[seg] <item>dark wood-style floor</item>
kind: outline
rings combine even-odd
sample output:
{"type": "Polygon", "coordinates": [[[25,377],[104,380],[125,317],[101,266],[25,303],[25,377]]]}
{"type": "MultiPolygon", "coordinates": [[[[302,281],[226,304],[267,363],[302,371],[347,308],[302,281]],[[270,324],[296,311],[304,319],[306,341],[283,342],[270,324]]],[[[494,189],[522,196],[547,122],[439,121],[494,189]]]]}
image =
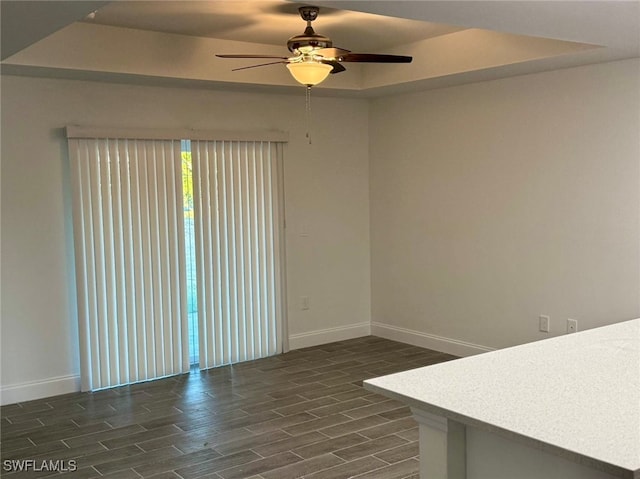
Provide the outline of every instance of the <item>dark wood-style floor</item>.
{"type": "Polygon", "coordinates": [[[64,473],[65,477],[147,478],[276,479],[300,478],[319,479],[398,479],[418,477],[417,426],[408,409],[400,403],[362,389],[364,379],[453,359],[450,355],[370,336],[290,352],[286,354],[216,369],[92,393],[77,393],[1,407],[1,430],[2,474],[8,478],[32,478],[50,476],[52,471],[40,470],[42,461],[59,461],[59,466],[78,470],[64,473]],[[29,471],[7,472],[9,460],[34,459],[29,471]]]}

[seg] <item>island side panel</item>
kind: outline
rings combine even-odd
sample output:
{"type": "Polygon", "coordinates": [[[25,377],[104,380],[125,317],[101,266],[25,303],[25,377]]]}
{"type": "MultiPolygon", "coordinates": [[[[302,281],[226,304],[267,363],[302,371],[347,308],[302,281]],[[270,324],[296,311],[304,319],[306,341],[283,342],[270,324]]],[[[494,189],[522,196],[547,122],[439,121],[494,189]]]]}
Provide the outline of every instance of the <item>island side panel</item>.
{"type": "Polygon", "coordinates": [[[477,428],[467,427],[466,432],[466,447],[467,479],[614,479],[622,477],[633,479],[633,474],[620,471],[619,475],[614,476],[606,472],[589,467],[550,453],[525,445],[477,428]]]}

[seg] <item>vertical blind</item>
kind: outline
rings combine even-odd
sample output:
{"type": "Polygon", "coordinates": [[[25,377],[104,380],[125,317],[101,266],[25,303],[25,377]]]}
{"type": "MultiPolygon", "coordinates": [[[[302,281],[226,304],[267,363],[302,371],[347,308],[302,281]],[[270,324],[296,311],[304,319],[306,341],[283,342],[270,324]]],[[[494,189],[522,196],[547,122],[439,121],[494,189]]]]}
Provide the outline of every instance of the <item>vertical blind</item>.
{"type": "Polygon", "coordinates": [[[199,341],[200,367],[207,368],[271,355],[282,351],[283,285],[283,241],[281,234],[283,227],[282,144],[274,142],[220,141],[193,141],[192,145],[196,247],[196,266],[198,278],[199,341]]]}
{"type": "MultiPolygon", "coordinates": [[[[108,136],[87,128],[67,127],[73,190],[73,206],[82,390],[92,390],[187,372],[190,368],[181,147],[180,134],[171,140],[162,132],[128,132],[114,129],[108,136]]],[[[199,352],[200,368],[207,368],[271,355],[283,351],[284,307],[284,260],[283,145],[282,141],[247,141],[243,139],[235,141],[192,140],[194,219],[195,224],[199,352]]]]}
{"type": "Polygon", "coordinates": [[[184,251],[184,224],[182,220],[182,189],[180,141],[161,140],[100,139],[69,138],[74,204],[74,233],[80,338],[82,390],[90,390],[185,372],[189,370],[186,301],[184,251]]]}

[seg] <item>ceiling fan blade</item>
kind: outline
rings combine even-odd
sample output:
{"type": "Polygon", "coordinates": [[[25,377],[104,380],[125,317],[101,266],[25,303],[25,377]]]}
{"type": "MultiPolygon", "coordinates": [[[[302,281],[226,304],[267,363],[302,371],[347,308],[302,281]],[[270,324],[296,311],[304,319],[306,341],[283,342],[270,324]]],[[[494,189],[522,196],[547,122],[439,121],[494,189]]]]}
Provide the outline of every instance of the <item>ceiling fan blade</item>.
{"type": "Polygon", "coordinates": [[[337,61],[333,60],[321,60],[321,63],[327,64],[332,66],[333,68],[331,72],[330,73],[332,74],[339,73],[346,70],[346,68],[337,61]]]}
{"type": "Polygon", "coordinates": [[[248,59],[276,59],[287,60],[288,57],[268,55],[262,55],[256,54],[258,55],[248,54],[216,54],[217,57],[224,58],[248,59]]]}
{"type": "Polygon", "coordinates": [[[412,57],[408,56],[377,54],[349,53],[340,57],[340,61],[347,62],[361,62],[384,63],[411,63],[412,57]]]}
{"type": "Polygon", "coordinates": [[[350,53],[350,51],[342,48],[333,47],[331,48],[325,48],[314,50],[313,54],[317,54],[329,58],[338,58],[346,55],[350,53]]]}
{"type": "Polygon", "coordinates": [[[254,65],[243,67],[233,69],[230,71],[236,71],[254,68],[259,67],[276,64],[282,64],[287,63],[289,62],[281,61],[275,61],[277,62],[272,62],[254,65]]]}

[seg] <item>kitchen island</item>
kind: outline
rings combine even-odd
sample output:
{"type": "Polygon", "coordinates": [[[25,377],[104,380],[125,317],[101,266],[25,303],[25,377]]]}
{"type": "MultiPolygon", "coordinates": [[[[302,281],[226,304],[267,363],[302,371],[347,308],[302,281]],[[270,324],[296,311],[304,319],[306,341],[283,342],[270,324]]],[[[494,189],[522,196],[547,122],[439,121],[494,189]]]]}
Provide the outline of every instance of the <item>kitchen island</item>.
{"type": "Polygon", "coordinates": [[[410,406],[419,426],[421,479],[640,479],[640,319],[638,319],[394,374],[364,381],[365,388],[401,401],[410,406]]]}

